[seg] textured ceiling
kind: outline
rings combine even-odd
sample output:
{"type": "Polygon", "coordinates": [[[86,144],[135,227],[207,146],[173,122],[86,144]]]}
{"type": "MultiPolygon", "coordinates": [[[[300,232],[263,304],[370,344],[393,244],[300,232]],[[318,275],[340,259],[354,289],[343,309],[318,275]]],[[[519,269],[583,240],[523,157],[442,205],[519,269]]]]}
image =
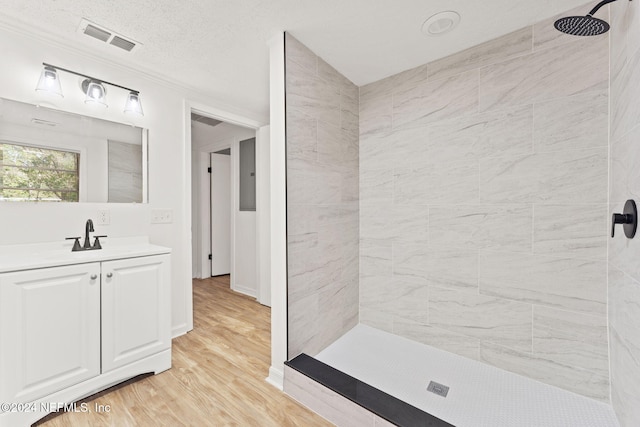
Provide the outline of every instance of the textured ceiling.
{"type": "MultiPolygon", "coordinates": [[[[116,62],[199,91],[218,101],[268,118],[268,40],[280,31],[287,30],[359,86],[445,56],[586,3],[582,0],[249,0],[190,0],[182,2],[171,0],[0,0],[0,22],[15,27],[31,28],[38,33],[55,37],[82,50],[92,49],[116,62]],[[82,17],[143,44],[133,52],[128,54],[76,32],[82,17]],[[430,15],[445,10],[455,10],[463,17],[455,31],[441,37],[429,38],[421,34],[421,25],[430,15]]],[[[595,0],[584,7],[586,12],[595,0]]]]}

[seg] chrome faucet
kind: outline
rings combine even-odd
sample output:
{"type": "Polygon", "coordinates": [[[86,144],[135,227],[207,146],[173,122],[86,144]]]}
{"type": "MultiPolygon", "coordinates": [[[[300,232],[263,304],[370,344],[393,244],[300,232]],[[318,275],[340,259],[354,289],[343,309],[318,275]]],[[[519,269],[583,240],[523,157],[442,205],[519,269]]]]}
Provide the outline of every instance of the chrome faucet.
{"type": "Polygon", "coordinates": [[[91,246],[90,239],[90,233],[94,231],[94,225],[92,220],[88,219],[85,225],[85,232],[84,245],[80,247],[79,239],[80,241],[81,237],[70,237],[65,240],[75,240],[72,248],[72,252],[89,250],[93,250],[102,249],[101,243],[98,238],[107,237],[106,235],[98,236],[94,236],[94,242],[91,246]]]}
{"type": "Polygon", "coordinates": [[[85,236],[83,248],[86,250],[91,248],[92,247],[90,241],[90,232],[94,232],[94,227],[92,219],[88,219],[85,226],[85,236]]]}

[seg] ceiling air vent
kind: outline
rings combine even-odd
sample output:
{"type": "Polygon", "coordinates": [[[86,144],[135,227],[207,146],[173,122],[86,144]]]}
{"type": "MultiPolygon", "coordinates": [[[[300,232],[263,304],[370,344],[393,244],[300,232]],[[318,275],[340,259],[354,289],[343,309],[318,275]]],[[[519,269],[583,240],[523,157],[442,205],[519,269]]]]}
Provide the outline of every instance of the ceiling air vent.
{"type": "Polygon", "coordinates": [[[118,34],[104,27],[98,25],[83,18],[78,29],[78,33],[84,34],[124,50],[130,52],[135,48],[141,44],[120,34],[118,34]]]}
{"type": "Polygon", "coordinates": [[[90,24],[86,26],[84,30],[84,34],[95,38],[104,42],[105,42],[110,38],[111,34],[110,32],[101,29],[93,25],[90,24]]]}
{"type": "Polygon", "coordinates": [[[110,44],[125,50],[127,51],[131,51],[136,45],[136,44],[130,41],[125,39],[118,36],[115,36],[111,39],[110,44]]]}

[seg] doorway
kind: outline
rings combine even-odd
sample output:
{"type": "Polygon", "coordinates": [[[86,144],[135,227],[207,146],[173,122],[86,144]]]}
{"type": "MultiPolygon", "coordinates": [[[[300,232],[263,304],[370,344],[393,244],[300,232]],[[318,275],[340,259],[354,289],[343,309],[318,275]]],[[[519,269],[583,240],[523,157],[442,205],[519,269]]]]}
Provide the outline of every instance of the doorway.
{"type": "MultiPolygon", "coordinates": [[[[268,139],[258,137],[261,130],[228,122],[219,118],[191,109],[192,198],[192,277],[201,279],[229,274],[230,289],[256,298],[263,305],[270,305],[270,292],[265,292],[263,288],[269,284],[262,280],[258,254],[260,242],[264,242],[264,236],[260,236],[258,223],[260,210],[257,193],[256,169],[260,154],[256,151],[257,143],[268,144],[268,139]],[[247,145],[251,145],[251,149],[247,150],[247,145]]],[[[269,135],[264,129],[262,135],[269,135]]]]}

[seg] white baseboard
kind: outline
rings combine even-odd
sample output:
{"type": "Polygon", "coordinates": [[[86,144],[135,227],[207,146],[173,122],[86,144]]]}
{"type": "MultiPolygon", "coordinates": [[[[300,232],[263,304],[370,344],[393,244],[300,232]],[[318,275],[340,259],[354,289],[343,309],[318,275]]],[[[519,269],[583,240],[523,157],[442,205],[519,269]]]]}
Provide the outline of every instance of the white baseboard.
{"type": "Polygon", "coordinates": [[[269,377],[266,378],[266,382],[277,388],[282,391],[284,383],[284,375],[283,371],[277,369],[272,366],[269,369],[269,377]]]}
{"type": "Polygon", "coordinates": [[[236,283],[232,288],[233,291],[255,298],[257,298],[256,290],[252,288],[241,285],[236,283]]]}

